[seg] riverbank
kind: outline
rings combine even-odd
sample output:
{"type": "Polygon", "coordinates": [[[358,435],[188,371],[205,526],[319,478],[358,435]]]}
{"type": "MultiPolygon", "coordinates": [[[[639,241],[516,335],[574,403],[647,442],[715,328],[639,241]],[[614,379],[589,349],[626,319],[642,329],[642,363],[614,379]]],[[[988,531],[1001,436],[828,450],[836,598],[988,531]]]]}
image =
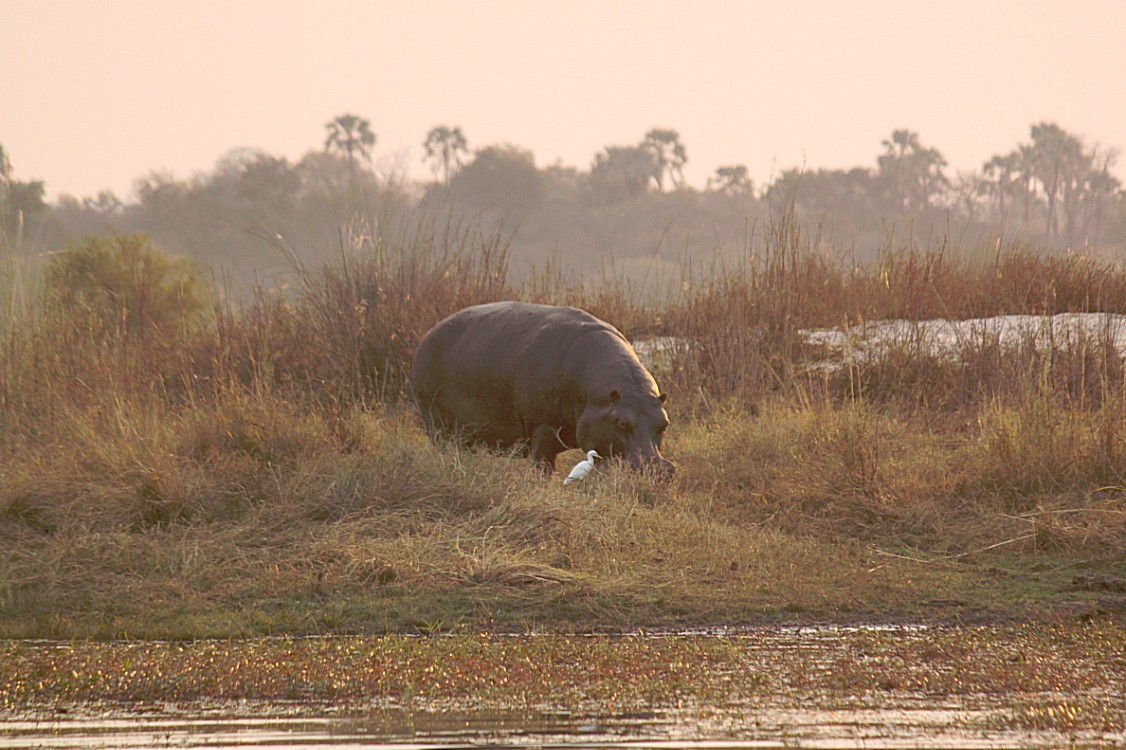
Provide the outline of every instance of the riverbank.
{"type": "MultiPolygon", "coordinates": [[[[182,638],[364,633],[595,631],[787,622],[965,622],[1126,616],[1122,552],[1123,502],[1120,489],[1040,490],[1013,497],[1011,484],[1033,480],[991,440],[936,429],[935,423],[851,405],[813,409],[774,406],[753,416],[733,409],[675,427],[665,447],[681,468],[672,484],[662,485],[610,464],[576,487],[543,477],[524,460],[430,445],[409,410],[357,409],[332,421],[298,411],[285,400],[238,399],[166,424],[166,418],[117,410],[109,432],[91,429],[85,441],[9,468],[8,487],[22,478],[24,506],[9,505],[6,515],[0,636],[27,638],[182,638]],[[114,465],[81,465],[91,455],[114,460],[114,465]]],[[[989,431],[1004,429],[1011,412],[999,412],[989,431]]],[[[1040,456],[1044,473],[1057,455],[1040,456]]]]}
{"type": "MultiPolygon", "coordinates": [[[[52,259],[39,294],[20,290],[29,308],[8,307],[0,346],[0,637],[104,639],[457,632],[583,632],[782,623],[1075,621],[1123,617],[1126,607],[1126,378],[1119,341],[1126,303],[1126,271],[1076,255],[1058,257],[998,246],[994,255],[911,250],[890,251],[870,269],[840,265],[782,221],[739,261],[702,278],[689,272],[663,296],[641,295],[628,286],[573,284],[548,272],[521,286],[508,283],[499,239],[449,246],[449,235],[422,232],[393,247],[361,237],[337,267],[306,275],[302,292],[266,294],[247,307],[211,306],[199,280],[136,237],[92,241],[52,259]],[[650,364],[673,420],[662,450],[680,466],[674,481],[662,485],[606,462],[578,486],[543,476],[522,459],[429,444],[408,399],[405,377],[418,338],[438,319],[464,305],[502,297],[579,305],[620,326],[633,340],[649,334],[669,343],[650,364]],[[1023,315],[1021,327],[974,325],[951,337],[920,322],[940,317],[982,321],[1003,313],[1023,315]]],[[[563,470],[581,457],[576,450],[558,458],[563,470]]]]}

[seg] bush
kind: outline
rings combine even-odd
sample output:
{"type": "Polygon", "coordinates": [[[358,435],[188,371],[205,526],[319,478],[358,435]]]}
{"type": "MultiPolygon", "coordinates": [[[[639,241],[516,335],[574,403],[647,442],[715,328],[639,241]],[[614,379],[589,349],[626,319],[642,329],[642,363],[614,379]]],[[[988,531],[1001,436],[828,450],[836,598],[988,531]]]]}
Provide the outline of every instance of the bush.
{"type": "Polygon", "coordinates": [[[167,255],[154,247],[150,239],[143,233],[105,237],[89,237],[76,246],[68,247],[49,263],[45,271],[43,292],[47,314],[70,320],[84,320],[94,333],[169,337],[181,333],[188,327],[201,321],[212,297],[211,285],[200,277],[200,270],[188,260],[167,255]]]}

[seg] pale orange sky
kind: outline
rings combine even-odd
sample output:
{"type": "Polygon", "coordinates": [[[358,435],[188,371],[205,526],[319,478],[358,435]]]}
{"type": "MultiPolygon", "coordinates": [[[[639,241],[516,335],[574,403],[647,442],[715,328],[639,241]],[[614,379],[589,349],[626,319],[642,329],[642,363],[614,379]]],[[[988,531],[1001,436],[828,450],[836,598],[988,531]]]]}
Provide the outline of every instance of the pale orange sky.
{"type": "Polygon", "coordinates": [[[744,163],[760,186],[783,168],[873,166],[882,141],[896,128],[910,128],[947,157],[951,171],[978,169],[984,161],[1029,139],[1030,124],[1048,120],[1103,146],[1126,147],[1126,3],[1122,0],[864,0],[835,1],[610,0],[394,0],[4,0],[0,36],[0,142],[9,152],[17,179],[45,179],[48,193],[86,196],[108,187],[128,199],[135,179],[157,169],[183,179],[210,168],[233,147],[254,147],[295,160],[323,143],[325,122],[346,111],[367,117],[377,135],[376,162],[383,169],[399,164],[417,178],[430,178],[420,145],[433,125],[461,126],[473,148],[504,141],[532,150],[540,166],[558,161],[585,169],[604,146],[638,143],[650,127],[676,128],[688,150],[688,183],[701,188],[717,166],[744,163]]]}

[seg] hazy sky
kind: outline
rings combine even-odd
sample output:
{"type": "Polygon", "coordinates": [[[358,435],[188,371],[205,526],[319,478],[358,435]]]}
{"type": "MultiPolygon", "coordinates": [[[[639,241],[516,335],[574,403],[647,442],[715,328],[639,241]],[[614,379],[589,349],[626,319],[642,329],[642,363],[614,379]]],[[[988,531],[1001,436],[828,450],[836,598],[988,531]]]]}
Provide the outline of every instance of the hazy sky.
{"type": "Polygon", "coordinates": [[[254,147],[295,160],[323,144],[325,122],[347,111],[368,118],[378,138],[374,154],[381,169],[397,164],[419,178],[430,178],[420,145],[433,125],[461,126],[472,148],[505,141],[530,149],[541,166],[558,161],[585,169],[604,146],[636,144],[651,127],[676,128],[688,150],[687,179],[700,188],[717,166],[745,163],[757,185],[786,168],[874,166],[881,142],[897,127],[914,129],[956,169],[977,169],[987,159],[1028,140],[1030,124],[1047,120],[1103,146],[1126,147],[1126,0],[769,0],[552,0],[3,0],[3,29],[0,33],[0,142],[9,152],[17,179],[45,179],[50,198],[61,192],[87,197],[106,187],[127,198],[137,178],[158,169],[182,179],[209,169],[232,147],[254,147]]]}

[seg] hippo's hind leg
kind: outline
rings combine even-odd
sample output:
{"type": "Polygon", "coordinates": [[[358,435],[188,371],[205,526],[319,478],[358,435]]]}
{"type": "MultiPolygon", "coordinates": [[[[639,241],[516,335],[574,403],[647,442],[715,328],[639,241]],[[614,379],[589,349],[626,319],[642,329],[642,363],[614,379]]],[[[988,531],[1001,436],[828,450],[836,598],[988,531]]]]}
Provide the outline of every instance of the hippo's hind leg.
{"type": "Polygon", "coordinates": [[[553,472],[555,468],[555,460],[557,455],[567,448],[560,436],[560,428],[545,424],[537,427],[533,433],[530,444],[530,454],[533,461],[547,473],[553,472]]]}

